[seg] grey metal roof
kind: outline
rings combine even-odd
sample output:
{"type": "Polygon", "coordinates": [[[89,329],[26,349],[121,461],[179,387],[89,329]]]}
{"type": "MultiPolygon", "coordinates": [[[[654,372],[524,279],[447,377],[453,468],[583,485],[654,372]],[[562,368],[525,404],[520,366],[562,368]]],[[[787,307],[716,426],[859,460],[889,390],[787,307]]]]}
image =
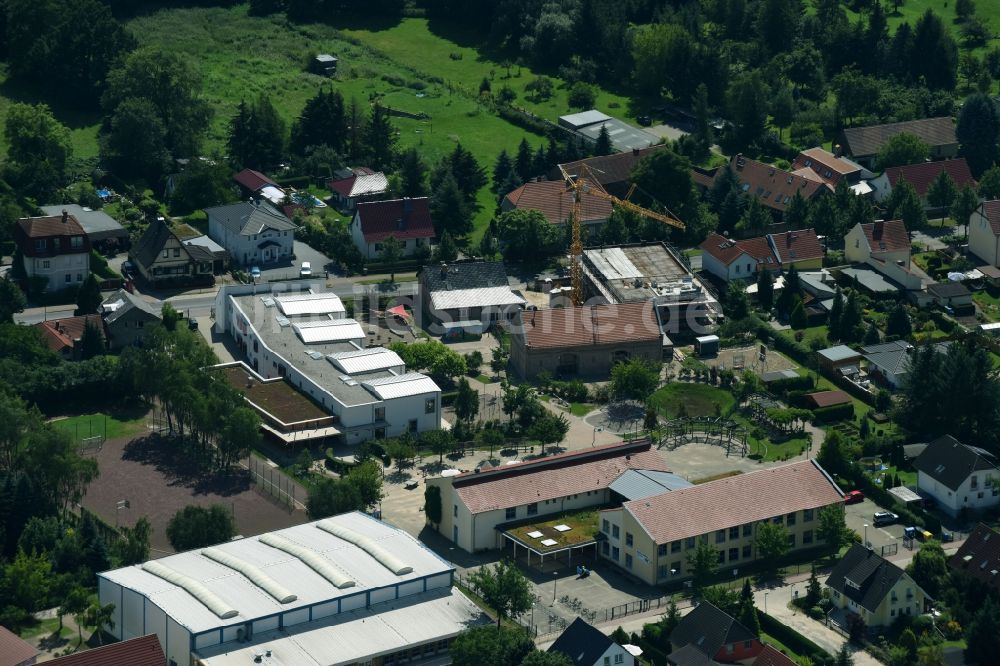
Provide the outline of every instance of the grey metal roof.
{"type": "Polygon", "coordinates": [[[259,234],[266,229],[272,229],[278,231],[294,230],[298,227],[269,204],[263,201],[260,203],[242,202],[205,209],[206,213],[232,232],[247,235],[259,234]]]}
{"type": "Polygon", "coordinates": [[[879,605],[892,588],[905,574],[903,570],[860,544],[854,544],[833,569],[825,584],[871,612],[875,612],[879,605]],[[854,585],[847,585],[848,579],[854,585]]]}
{"type": "Polygon", "coordinates": [[[212,253],[225,254],[227,250],[214,241],[207,235],[202,235],[193,238],[189,238],[182,241],[183,244],[188,246],[195,245],[203,247],[212,253]]]}
{"type": "Polygon", "coordinates": [[[859,284],[874,293],[891,293],[899,291],[899,287],[885,278],[879,273],[869,268],[863,267],[852,267],[843,269],[840,273],[852,279],[857,279],[859,284]]]}
{"type": "Polygon", "coordinates": [[[927,290],[930,294],[939,298],[950,298],[970,295],[970,291],[965,285],[960,282],[948,282],[929,284],[927,290]]]}
{"type": "Polygon", "coordinates": [[[110,238],[117,238],[128,239],[128,232],[124,227],[102,210],[94,210],[75,204],[41,206],[42,211],[48,216],[58,216],[64,211],[75,217],[86,234],[93,241],[98,241],[110,238]]]}
{"type": "MultiPolygon", "coordinates": [[[[911,351],[915,350],[912,345],[904,341],[895,341],[893,342],[864,346],[860,350],[868,363],[890,372],[895,375],[906,373],[911,351]]],[[[940,352],[946,351],[951,342],[941,342],[934,345],[935,349],[940,352]]]]}
{"type": "Polygon", "coordinates": [[[789,370],[771,371],[762,373],[760,377],[764,383],[768,383],[779,380],[784,379],[796,378],[800,375],[793,370],[787,369],[789,370]]]}
{"type": "Polygon", "coordinates": [[[660,143],[660,137],[628,124],[616,118],[611,118],[605,121],[578,128],[577,132],[596,142],[600,134],[602,127],[606,127],[614,149],[619,152],[623,152],[638,149],[647,148],[660,143]]]}
{"type": "Polygon", "coordinates": [[[922,453],[914,461],[915,468],[941,483],[953,491],[957,491],[963,482],[973,473],[979,471],[994,471],[1000,473],[996,466],[995,459],[983,449],[966,445],[949,435],[945,435],[929,443],[922,453]]]}
{"type": "Polygon", "coordinates": [[[690,487],[692,484],[678,475],[668,472],[653,470],[645,470],[629,469],[622,474],[610,484],[609,488],[629,500],[634,500],[661,494],[665,492],[690,487]]]}
{"type": "Polygon", "coordinates": [[[821,350],[816,352],[818,355],[831,362],[837,362],[857,358],[862,355],[853,349],[845,345],[839,345],[821,350]]]}

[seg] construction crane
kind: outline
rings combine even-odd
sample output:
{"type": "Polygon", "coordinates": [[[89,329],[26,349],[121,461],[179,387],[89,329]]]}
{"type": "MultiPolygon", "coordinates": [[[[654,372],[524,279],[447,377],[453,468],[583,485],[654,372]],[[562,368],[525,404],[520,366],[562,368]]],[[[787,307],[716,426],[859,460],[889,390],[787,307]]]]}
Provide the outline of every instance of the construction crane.
{"type": "Polygon", "coordinates": [[[582,250],[581,224],[582,210],[582,198],[584,194],[606,200],[617,206],[646,217],[654,219],[679,229],[685,229],[685,224],[671,214],[663,214],[640,206],[628,200],[636,187],[634,183],[630,188],[624,200],[605,192],[601,187],[591,187],[585,178],[597,183],[590,168],[585,164],[581,166],[581,173],[575,176],[567,175],[566,180],[567,187],[575,194],[571,221],[572,229],[572,239],[570,248],[571,260],[571,280],[573,305],[578,306],[583,305],[582,250]]]}

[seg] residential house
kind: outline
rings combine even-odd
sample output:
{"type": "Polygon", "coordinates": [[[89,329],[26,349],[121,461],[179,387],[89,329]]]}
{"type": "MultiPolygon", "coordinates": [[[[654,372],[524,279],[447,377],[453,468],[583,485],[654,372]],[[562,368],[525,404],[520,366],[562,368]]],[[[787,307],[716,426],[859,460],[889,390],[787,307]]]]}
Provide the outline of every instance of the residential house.
{"type": "Polygon", "coordinates": [[[156,634],[150,634],[122,641],[75,653],[56,659],[52,662],[60,666],[167,666],[167,662],[159,640],[156,634]]]}
{"type": "Polygon", "coordinates": [[[799,666],[796,662],[787,655],[776,648],[770,645],[765,644],[763,648],[751,664],[751,666],[799,666]]]}
{"type": "Polygon", "coordinates": [[[232,261],[241,266],[248,266],[290,262],[294,254],[294,233],[297,226],[271,205],[258,201],[248,201],[205,209],[208,216],[210,238],[228,251],[232,261]]]}
{"type": "Polygon", "coordinates": [[[858,184],[865,170],[859,164],[833,154],[820,147],[815,147],[800,152],[792,163],[792,173],[807,178],[821,180],[832,192],[842,180],[850,187],[858,184]]]}
{"type": "Polygon", "coordinates": [[[967,186],[976,187],[976,182],[973,178],[965,158],[958,158],[940,161],[928,162],[888,168],[880,175],[870,181],[875,201],[884,202],[890,198],[894,187],[904,180],[912,185],[926,209],[934,208],[927,196],[931,185],[942,172],[949,175],[959,190],[967,186]]]}
{"type": "Polygon", "coordinates": [[[955,132],[955,124],[951,116],[946,116],[863,127],[849,128],[843,130],[836,143],[844,155],[870,169],[874,168],[877,154],[888,140],[896,135],[904,133],[916,136],[930,147],[932,159],[936,160],[957,157],[959,147],[955,132]]]}
{"type": "MultiPolygon", "coordinates": [[[[504,543],[501,528],[507,522],[534,518],[538,520],[567,511],[607,505],[611,498],[610,485],[629,470],[669,471],[665,462],[648,439],[600,446],[543,457],[532,460],[448,476],[428,478],[426,484],[440,489],[443,510],[441,522],[431,526],[458,547],[468,552],[497,549],[504,543]]],[[[616,542],[622,537],[617,526],[613,534],[616,542]]]]}
{"type": "Polygon", "coordinates": [[[714,662],[720,664],[751,663],[765,648],[757,635],[724,611],[707,601],[703,600],[682,618],[669,636],[671,652],[667,657],[668,663],[678,666],[689,666],[714,662]]]}
{"type": "Polygon", "coordinates": [[[25,274],[30,281],[44,281],[44,291],[56,291],[73,286],[79,286],[89,274],[91,243],[78,221],[67,212],[60,215],[19,219],[14,230],[14,239],[22,255],[25,274]]]}
{"type": "Polygon", "coordinates": [[[627,502],[619,507],[601,510],[601,557],[651,586],[677,582],[692,576],[687,558],[699,542],[711,545],[718,551],[718,569],[741,569],[759,558],[755,539],[759,525],[769,522],[786,526],[791,551],[820,546],[818,511],[829,506],[843,507],[843,491],[814,459],[776,467],[742,474],[627,502]]]}
{"type": "Polygon", "coordinates": [[[578,616],[559,636],[548,649],[548,653],[560,653],[569,659],[574,666],[633,666],[637,663],[634,657],[622,646],[578,616]]]}
{"type": "Polygon", "coordinates": [[[963,509],[981,511],[1000,505],[1000,473],[993,455],[981,448],[963,444],[950,435],[945,435],[931,442],[913,462],[918,472],[918,491],[936,500],[940,508],[950,515],[957,516],[963,509]]]}
{"type": "Polygon", "coordinates": [[[234,175],[233,179],[239,186],[242,194],[245,198],[255,196],[266,187],[271,187],[278,188],[277,183],[261,172],[251,169],[244,169],[234,175]]]}
{"type": "Polygon", "coordinates": [[[635,303],[592,305],[518,312],[512,326],[510,359],[515,372],[523,378],[534,378],[542,371],[556,377],[608,377],[614,364],[634,359],[641,359],[657,366],[672,355],[672,346],[661,330],[652,301],[635,303]]]}
{"type": "Polygon", "coordinates": [[[913,270],[910,261],[911,244],[909,234],[901,220],[890,220],[856,225],[844,236],[846,260],[856,265],[855,270],[862,264],[876,271],[890,284],[908,291],[918,291],[924,288],[924,277],[913,270]]]}
{"type": "Polygon", "coordinates": [[[469,261],[460,261],[438,267],[425,266],[418,276],[424,308],[438,326],[432,330],[436,335],[445,332],[451,327],[475,321],[482,327],[487,327],[498,321],[511,321],[524,306],[525,299],[511,290],[503,262],[469,261]]]}
{"type": "Polygon", "coordinates": [[[657,151],[669,148],[664,144],[643,148],[636,148],[628,151],[602,156],[596,156],[558,165],[547,174],[549,181],[565,181],[587,174],[591,175],[604,190],[613,195],[624,199],[631,186],[631,175],[638,162],[657,151]]]}
{"type": "MultiPolygon", "coordinates": [[[[574,210],[575,192],[562,181],[531,181],[506,194],[500,204],[501,211],[522,210],[538,210],[550,224],[561,226],[567,224],[574,210]]],[[[590,234],[597,233],[610,217],[613,209],[611,202],[584,190],[581,194],[581,223],[590,234]]],[[[603,188],[595,179],[585,178],[593,190],[603,192],[603,188]]]]}
{"type": "Polygon", "coordinates": [[[821,269],[824,252],[814,229],[804,229],[739,240],[732,240],[713,232],[702,244],[702,268],[726,282],[736,279],[756,280],[759,270],[787,270],[794,267],[798,270],[821,269]]]}
{"type": "Polygon", "coordinates": [[[1000,200],[984,201],[971,216],[968,227],[968,236],[969,250],[988,265],[994,267],[1000,267],[1000,200]]]}
{"type": "Polygon", "coordinates": [[[899,616],[916,616],[924,613],[931,599],[904,570],[875,553],[872,549],[855,542],[834,567],[825,583],[830,592],[835,607],[846,614],[859,616],[869,628],[890,626],[899,616]]]}
{"type": "Polygon", "coordinates": [[[129,258],[141,276],[150,284],[156,287],[195,284],[214,284],[213,266],[214,258],[211,253],[198,246],[189,246],[184,244],[161,218],[151,223],[137,243],[130,249],[129,258]]]}
{"type": "Polygon", "coordinates": [[[384,173],[374,171],[366,167],[355,167],[336,171],[332,179],[327,182],[327,186],[332,192],[332,202],[341,211],[350,213],[354,211],[358,203],[375,200],[384,196],[388,191],[388,182],[384,173]]]}
{"type": "Polygon", "coordinates": [[[0,666],[34,666],[37,658],[41,653],[38,649],[9,630],[5,627],[0,626],[0,666]]]}
{"type": "Polygon", "coordinates": [[[87,326],[91,326],[98,334],[103,342],[106,338],[102,318],[97,314],[90,314],[49,320],[33,325],[38,329],[49,348],[68,360],[76,360],[80,358],[80,344],[87,326]]]}
{"type": "MultiPolygon", "coordinates": [[[[747,196],[754,197],[779,218],[797,191],[808,202],[828,190],[820,179],[806,178],[753,159],[737,154],[730,161],[730,167],[738,178],[742,190],[747,196]]],[[[721,175],[721,169],[716,175],[717,180],[721,175]]]]}
{"type": "Polygon", "coordinates": [[[62,212],[66,210],[78,222],[94,248],[104,251],[116,251],[127,248],[130,241],[128,231],[112,217],[102,210],[95,210],[75,204],[41,206],[43,213],[48,216],[61,216],[62,212]]]}
{"type": "Polygon", "coordinates": [[[114,349],[121,349],[130,346],[142,346],[148,328],[162,321],[162,311],[138,295],[123,289],[120,289],[101,304],[100,310],[110,347],[114,349]]]}
{"type": "Polygon", "coordinates": [[[975,308],[971,292],[962,282],[947,282],[930,284],[927,288],[928,293],[939,307],[952,310],[956,315],[967,316],[975,315],[975,308]]]}
{"type": "Polygon", "coordinates": [[[375,260],[379,258],[383,242],[391,236],[402,243],[403,256],[412,256],[421,247],[430,248],[435,233],[427,197],[418,197],[358,204],[350,228],[351,236],[357,248],[366,259],[375,260]]]}
{"type": "Polygon", "coordinates": [[[949,566],[954,570],[962,572],[995,590],[1000,590],[1000,532],[983,523],[979,523],[953,556],[949,557],[949,566]]]}
{"type": "Polygon", "coordinates": [[[199,261],[206,260],[210,257],[213,264],[213,272],[218,275],[224,273],[227,269],[229,262],[229,254],[223,247],[215,242],[207,235],[196,236],[196,237],[183,239],[182,243],[187,246],[193,257],[197,257],[199,261]],[[192,249],[192,246],[199,246],[201,250],[192,249]]]}

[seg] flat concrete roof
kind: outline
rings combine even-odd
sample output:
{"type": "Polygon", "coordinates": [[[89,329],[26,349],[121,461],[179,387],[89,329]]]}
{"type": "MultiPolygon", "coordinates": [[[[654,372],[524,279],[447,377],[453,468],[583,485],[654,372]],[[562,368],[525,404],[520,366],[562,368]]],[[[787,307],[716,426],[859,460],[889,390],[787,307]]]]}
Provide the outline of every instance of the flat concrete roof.
{"type": "Polygon", "coordinates": [[[585,266],[594,278],[598,279],[616,302],[621,303],[660,299],[664,302],[671,302],[671,297],[679,290],[701,289],[701,294],[689,299],[682,299],[678,302],[703,302],[714,303],[715,300],[698,279],[661,243],[588,249],[584,250],[585,266]]]}
{"type": "Polygon", "coordinates": [[[615,118],[610,119],[581,127],[575,130],[580,134],[594,141],[598,139],[602,127],[606,127],[614,149],[618,152],[626,152],[636,149],[648,148],[661,142],[659,137],[615,118]]]}

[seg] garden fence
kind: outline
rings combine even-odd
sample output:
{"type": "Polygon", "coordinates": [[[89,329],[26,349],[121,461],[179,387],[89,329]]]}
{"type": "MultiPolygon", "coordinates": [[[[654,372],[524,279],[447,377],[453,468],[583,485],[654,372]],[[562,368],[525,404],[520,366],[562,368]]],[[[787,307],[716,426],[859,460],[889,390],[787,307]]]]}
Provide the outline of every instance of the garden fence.
{"type": "Polygon", "coordinates": [[[256,456],[250,455],[248,461],[248,468],[254,486],[262,493],[274,499],[290,511],[294,511],[297,506],[302,507],[302,503],[296,499],[296,484],[278,468],[272,466],[256,456]]]}

